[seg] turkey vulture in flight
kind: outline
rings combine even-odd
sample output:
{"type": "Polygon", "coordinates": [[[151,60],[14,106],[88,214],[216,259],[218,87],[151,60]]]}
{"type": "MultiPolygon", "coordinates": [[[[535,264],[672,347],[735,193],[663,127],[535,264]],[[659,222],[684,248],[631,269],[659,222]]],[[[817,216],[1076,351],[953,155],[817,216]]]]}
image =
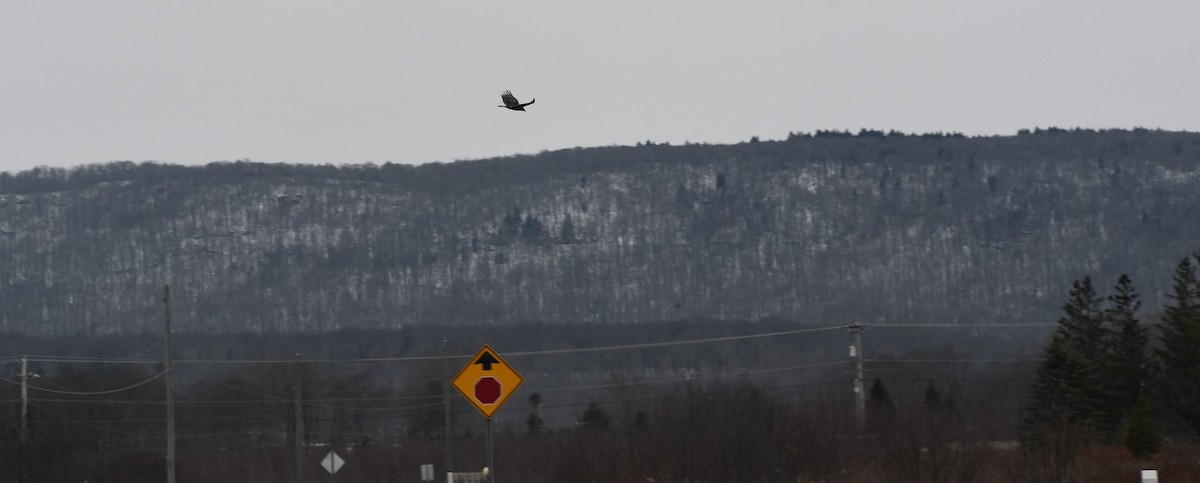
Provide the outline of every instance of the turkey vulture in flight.
{"type": "Polygon", "coordinates": [[[537,100],[535,99],[530,101],[530,102],[522,104],[514,97],[510,91],[506,90],[501,95],[502,100],[505,104],[497,107],[504,107],[512,110],[525,111],[524,107],[532,104],[537,100]]]}

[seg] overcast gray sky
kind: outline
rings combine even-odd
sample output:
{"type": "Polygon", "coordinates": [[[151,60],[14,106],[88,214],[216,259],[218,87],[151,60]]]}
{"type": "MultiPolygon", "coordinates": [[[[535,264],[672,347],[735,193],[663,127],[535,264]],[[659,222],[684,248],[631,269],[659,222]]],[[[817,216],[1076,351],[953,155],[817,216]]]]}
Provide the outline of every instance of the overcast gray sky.
{"type": "Polygon", "coordinates": [[[1200,130],[1200,1],[1002,0],[855,1],[839,0],[745,1],[497,1],[299,0],[111,1],[0,0],[0,172],[125,160],[194,164],[237,159],[297,163],[419,163],[498,156],[572,147],[653,142],[739,142],[755,135],[776,140],[793,131],[863,128],[1003,134],[1035,126],[1200,130]],[[505,88],[522,100],[538,99],[525,113],[496,108],[505,88]]]}

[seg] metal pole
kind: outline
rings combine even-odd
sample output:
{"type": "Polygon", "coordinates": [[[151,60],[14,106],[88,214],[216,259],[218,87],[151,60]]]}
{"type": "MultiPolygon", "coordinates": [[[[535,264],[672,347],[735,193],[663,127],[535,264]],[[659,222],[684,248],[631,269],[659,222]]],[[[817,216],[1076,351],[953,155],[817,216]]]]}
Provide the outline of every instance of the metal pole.
{"type": "Polygon", "coordinates": [[[487,455],[486,459],[487,479],[487,483],[495,483],[494,457],[493,450],[493,423],[492,418],[488,417],[486,425],[487,429],[486,433],[486,451],[487,455]]]}
{"type": "Polygon", "coordinates": [[[854,336],[854,356],[856,367],[854,389],[856,401],[856,426],[859,431],[865,430],[865,395],[862,344],[862,331],[867,327],[863,324],[852,324],[847,327],[854,336]]]}
{"type": "Polygon", "coordinates": [[[175,483],[175,437],[173,373],[172,358],[172,340],[170,295],[169,284],[164,284],[165,328],[165,349],[164,354],[166,369],[166,386],[167,436],[167,483],[175,483]]]}
{"type": "Polygon", "coordinates": [[[452,458],[452,434],[449,389],[450,384],[449,379],[448,364],[446,356],[447,346],[447,342],[444,338],[442,342],[442,360],[443,382],[442,386],[444,413],[444,436],[443,434],[445,449],[445,472],[453,471],[452,458]]]}

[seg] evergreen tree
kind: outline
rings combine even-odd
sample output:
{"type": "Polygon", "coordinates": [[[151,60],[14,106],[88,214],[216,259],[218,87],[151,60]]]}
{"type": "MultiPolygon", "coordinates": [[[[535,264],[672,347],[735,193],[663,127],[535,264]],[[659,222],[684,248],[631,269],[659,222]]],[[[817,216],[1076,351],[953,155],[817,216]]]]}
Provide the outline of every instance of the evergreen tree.
{"type": "Polygon", "coordinates": [[[528,400],[531,410],[527,419],[526,423],[529,434],[538,434],[544,426],[544,421],[540,416],[540,407],[542,400],[540,393],[534,393],[529,396],[528,400]]]}
{"type": "Polygon", "coordinates": [[[1021,436],[1025,445],[1047,451],[1052,456],[1056,481],[1066,481],[1068,470],[1079,450],[1093,440],[1095,433],[1096,407],[1093,395],[1096,391],[1092,384],[1094,372],[1064,329],[1060,327],[1053,335],[1050,343],[1045,350],[1044,358],[1037,370],[1036,379],[1031,390],[1031,399],[1024,410],[1021,423],[1021,436]]]}
{"type": "Polygon", "coordinates": [[[1121,424],[1130,415],[1149,373],[1147,352],[1148,334],[1136,315],[1141,303],[1131,280],[1126,274],[1122,274],[1108,299],[1109,307],[1105,309],[1105,320],[1112,326],[1109,330],[1108,356],[1103,367],[1106,392],[1101,427],[1107,437],[1114,438],[1119,434],[1121,424]]]}
{"type": "Polygon", "coordinates": [[[527,240],[538,240],[544,238],[546,235],[546,230],[544,224],[536,217],[532,215],[527,215],[522,224],[520,230],[521,237],[527,240]]]}
{"type": "Polygon", "coordinates": [[[1098,297],[1089,276],[1074,282],[1066,304],[1063,308],[1065,315],[1059,319],[1059,326],[1057,330],[1064,338],[1064,343],[1069,344],[1083,365],[1080,380],[1070,383],[1079,388],[1087,388],[1078,396],[1086,401],[1080,400],[1075,403],[1090,409],[1098,421],[1104,405],[1105,395],[1105,385],[1101,383],[1103,377],[1108,345],[1108,334],[1104,326],[1103,298],[1098,297]]]}
{"type": "Polygon", "coordinates": [[[576,241],[575,228],[571,215],[567,213],[561,227],[559,241],[563,244],[571,244],[576,241]]]}
{"type": "Polygon", "coordinates": [[[519,235],[521,230],[522,215],[521,214],[520,209],[514,209],[514,211],[506,215],[503,221],[503,226],[502,235],[510,237],[515,237],[519,235]]]}
{"type": "Polygon", "coordinates": [[[508,244],[520,238],[523,218],[519,209],[514,209],[514,211],[505,215],[496,237],[496,243],[503,245],[508,244]]]}
{"type": "Polygon", "coordinates": [[[886,387],[880,378],[875,378],[867,393],[868,397],[866,404],[866,413],[868,427],[877,434],[892,434],[896,420],[896,416],[894,404],[886,387]]]}
{"type": "Polygon", "coordinates": [[[531,412],[528,416],[526,422],[528,434],[538,434],[544,426],[544,422],[538,414],[531,412]]]}
{"type": "Polygon", "coordinates": [[[593,429],[606,429],[611,422],[611,418],[607,412],[594,401],[588,404],[589,405],[583,414],[579,417],[579,422],[583,427],[593,429]]]}
{"type": "Polygon", "coordinates": [[[932,380],[930,381],[925,393],[925,406],[931,410],[938,410],[942,407],[943,401],[939,392],[934,385],[932,380]]]}
{"type": "MultiPolygon", "coordinates": [[[[1083,357],[1090,361],[1102,361],[1106,344],[1106,336],[1104,326],[1104,315],[1102,309],[1102,299],[1098,297],[1090,278],[1085,276],[1082,280],[1078,280],[1073,283],[1068,300],[1063,309],[1066,315],[1059,320],[1060,330],[1064,331],[1072,344],[1076,345],[1083,357]]],[[[1089,364],[1095,368],[1100,364],[1089,364]]]]}
{"type": "Polygon", "coordinates": [[[872,407],[878,409],[894,410],[894,406],[889,394],[881,379],[879,378],[875,378],[869,392],[870,399],[872,407]]]}
{"type": "Polygon", "coordinates": [[[1144,393],[1137,397],[1123,435],[1123,444],[1132,455],[1140,459],[1150,459],[1157,453],[1162,444],[1162,438],[1159,427],[1152,415],[1150,404],[1144,393]]]}
{"type": "MultiPolygon", "coordinates": [[[[1162,370],[1156,379],[1155,400],[1162,405],[1163,409],[1179,423],[1190,429],[1193,435],[1200,436],[1200,284],[1197,280],[1196,267],[1189,258],[1184,258],[1177,266],[1173,279],[1172,293],[1168,295],[1173,302],[1164,308],[1160,337],[1161,347],[1155,351],[1156,361],[1162,370]]],[[[1200,264],[1200,250],[1191,256],[1200,264]]]]}
{"type": "Polygon", "coordinates": [[[1090,430],[1096,409],[1095,400],[1089,396],[1093,389],[1087,384],[1094,379],[1087,377],[1091,372],[1085,359],[1063,331],[1058,329],[1052,337],[1036,373],[1036,378],[1031,391],[1031,401],[1026,410],[1024,419],[1025,427],[1032,434],[1043,433],[1067,425],[1076,427],[1080,433],[1090,430]]]}
{"type": "Polygon", "coordinates": [[[643,411],[639,410],[635,415],[629,430],[633,433],[642,433],[649,430],[649,425],[648,416],[643,411]]]}
{"type": "Polygon", "coordinates": [[[1103,300],[1097,296],[1089,276],[1074,282],[1057,329],[1046,348],[1043,360],[1038,367],[1029,402],[1025,408],[1021,424],[1022,439],[1030,446],[1048,451],[1054,463],[1055,480],[1066,481],[1067,472],[1079,449],[1095,440],[1103,423],[1107,400],[1103,382],[1105,362],[1109,340],[1104,324],[1103,300]]]}

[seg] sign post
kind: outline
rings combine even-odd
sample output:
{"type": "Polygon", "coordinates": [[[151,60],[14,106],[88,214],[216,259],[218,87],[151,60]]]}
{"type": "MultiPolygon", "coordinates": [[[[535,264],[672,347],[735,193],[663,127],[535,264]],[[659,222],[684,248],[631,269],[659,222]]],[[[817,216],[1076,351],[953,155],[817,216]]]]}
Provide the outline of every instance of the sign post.
{"type": "Polygon", "coordinates": [[[487,434],[486,439],[487,459],[485,472],[488,483],[494,482],[493,443],[492,418],[495,413],[523,382],[523,378],[496,353],[488,345],[484,345],[452,381],[452,385],[486,417],[487,434]]]}

